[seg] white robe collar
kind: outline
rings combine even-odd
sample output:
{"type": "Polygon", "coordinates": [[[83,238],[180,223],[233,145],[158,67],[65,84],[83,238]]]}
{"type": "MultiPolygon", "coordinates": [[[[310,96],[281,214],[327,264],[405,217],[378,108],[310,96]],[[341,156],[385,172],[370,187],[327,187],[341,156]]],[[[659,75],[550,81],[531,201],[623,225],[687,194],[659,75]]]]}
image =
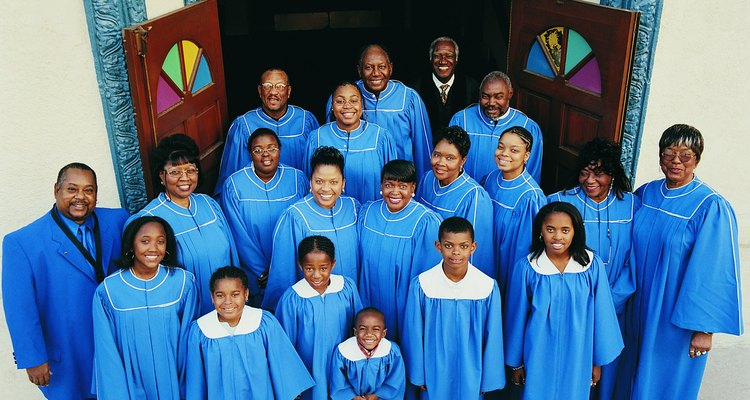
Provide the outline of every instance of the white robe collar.
{"type": "MultiPolygon", "coordinates": [[[[338,349],[344,358],[351,361],[357,361],[364,360],[366,357],[358,345],[356,337],[353,336],[338,345],[338,349]]],[[[380,358],[384,357],[390,353],[392,345],[388,339],[382,338],[371,358],[380,358]]]]}
{"type": "Polygon", "coordinates": [[[533,260],[529,259],[529,261],[534,271],[542,275],[552,275],[566,273],[581,273],[588,269],[593,261],[593,253],[587,249],[586,251],[589,257],[589,263],[586,265],[581,265],[571,257],[563,272],[561,273],[548,257],[545,250],[538,258],[533,260]]]}
{"type": "MultiPolygon", "coordinates": [[[[197,319],[197,323],[203,334],[210,339],[217,339],[225,337],[232,336],[218,319],[218,312],[214,310],[197,319]]],[[[255,308],[248,306],[244,306],[243,312],[241,316],[238,324],[234,329],[234,335],[240,335],[252,333],[259,328],[263,312],[261,309],[255,308]]]]}
{"type": "Polygon", "coordinates": [[[491,295],[494,285],[494,280],[486,275],[471,264],[469,264],[467,272],[463,279],[458,282],[451,281],[444,273],[441,262],[434,267],[420,274],[418,279],[423,291],[427,297],[439,299],[464,299],[475,300],[484,299],[491,295]]]}
{"type": "Polygon", "coordinates": [[[330,283],[323,294],[318,293],[304,278],[300,280],[292,286],[293,290],[301,297],[306,299],[318,296],[324,296],[330,294],[336,293],[342,290],[344,285],[344,279],[342,275],[338,275],[330,274],[330,283]]]}

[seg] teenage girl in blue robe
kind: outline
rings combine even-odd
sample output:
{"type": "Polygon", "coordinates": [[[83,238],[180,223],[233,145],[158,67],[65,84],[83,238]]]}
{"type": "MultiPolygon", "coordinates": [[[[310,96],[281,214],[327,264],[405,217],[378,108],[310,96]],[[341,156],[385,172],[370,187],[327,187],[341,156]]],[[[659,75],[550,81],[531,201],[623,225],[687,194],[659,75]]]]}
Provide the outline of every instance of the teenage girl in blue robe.
{"type": "Polygon", "coordinates": [[[167,222],[156,216],[144,216],[134,220],[125,228],[121,257],[118,263],[120,270],[106,278],[96,290],[93,302],[93,316],[95,348],[95,379],[94,388],[98,399],[172,399],[177,400],[185,398],[185,370],[188,327],[198,314],[199,304],[194,276],[186,270],[175,267],[177,247],[173,231],[167,222]]]}
{"type": "MultiPolygon", "coordinates": [[[[397,158],[396,148],[388,131],[378,125],[362,120],[362,95],[358,86],[350,82],[344,82],[337,87],[332,95],[333,101],[333,113],[335,120],[310,133],[308,137],[306,152],[307,160],[311,159],[313,153],[319,146],[331,146],[337,148],[345,158],[345,167],[344,176],[349,185],[348,194],[355,198],[361,203],[374,200],[378,198],[380,172],[383,166],[389,161],[397,158]]],[[[309,162],[306,166],[309,174],[309,162]]]]}
{"type": "Polygon", "coordinates": [[[304,392],[301,399],[329,400],[328,380],[330,375],[331,357],[336,346],[347,337],[353,325],[355,315],[362,307],[354,281],[348,277],[330,274],[337,263],[335,255],[336,248],[331,240],[323,236],[310,236],[300,242],[298,250],[298,265],[304,277],[287,290],[280,299],[276,311],[276,316],[317,384],[313,388],[304,392]]]}
{"type": "Polygon", "coordinates": [[[388,328],[388,338],[399,342],[405,313],[404,309],[411,279],[439,261],[441,256],[434,249],[434,238],[436,237],[441,219],[438,214],[413,199],[416,183],[416,172],[413,164],[404,160],[394,160],[384,166],[381,179],[382,199],[368,203],[362,206],[358,223],[360,259],[362,263],[358,285],[363,304],[378,308],[385,316],[385,323],[388,328]]]}
{"type": "Polygon", "coordinates": [[[338,250],[337,265],[337,272],[341,275],[348,277],[356,283],[359,271],[357,217],[360,204],[353,198],[341,195],[344,189],[345,181],[343,176],[344,160],[340,152],[335,148],[324,146],[317,149],[311,160],[312,172],[310,180],[311,193],[284,211],[279,218],[273,234],[273,248],[268,281],[262,305],[264,309],[274,311],[279,298],[284,292],[302,277],[302,273],[295,266],[298,258],[297,247],[304,237],[314,235],[322,235],[332,240],[338,250]]]}
{"type": "Polygon", "coordinates": [[[279,163],[279,156],[282,145],[275,133],[267,128],[259,128],[251,134],[248,144],[248,149],[253,160],[253,164],[231,175],[225,182],[220,201],[233,235],[238,251],[240,267],[249,275],[250,305],[260,306],[271,261],[273,230],[282,212],[290,205],[304,197],[309,190],[309,181],[301,171],[279,163]]]}
{"type": "Polygon", "coordinates": [[[512,380],[514,385],[523,387],[523,399],[589,399],[591,387],[599,383],[602,365],[608,364],[620,354],[623,343],[605,270],[600,259],[586,248],[585,230],[580,214],[574,206],[563,202],[553,202],[543,207],[534,219],[531,255],[517,262],[506,292],[505,338],[506,364],[513,369],[512,380]]]}
{"type": "Polygon", "coordinates": [[[416,196],[417,200],[437,213],[444,219],[453,216],[463,217],[471,223],[476,233],[477,250],[471,257],[470,262],[490,277],[495,278],[495,271],[493,233],[493,207],[489,196],[485,190],[463,169],[471,143],[469,137],[461,127],[451,126],[440,131],[436,136],[435,149],[432,154],[431,160],[432,170],[424,174],[417,188],[416,196]]]}
{"type": "Polygon", "coordinates": [[[697,129],[688,125],[679,124],[666,129],[659,142],[660,165],[666,178],[647,183],[636,191],[643,204],[636,214],[633,223],[633,242],[631,262],[635,268],[636,290],[625,311],[625,328],[626,350],[621,358],[615,392],[616,399],[696,399],[698,395],[714,332],[742,335],[743,329],[737,220],[734,212],[727,200],[694,175],[704,147],[703,137],[697,129]]]}
{"type": "Polygon", "coordinates": [[[222,210],[217,202],[207,195],[194,193],[200,178],[200,164],[198,148],[194,141],[186,135],[176,134],[161,140],[154,151],[154,176],[161,181],[166,191],[161,193],[140,211],[130,217],[126,224],[139,217],[147,215],[158,216],[167,221],[175,232],[178,247],[177,254],[178,265],[191,272],[197,280],[202,314],[213,309],[208,286],[211,274],[217,269],[226,265],[239,265],[238,256],[231,230],[222,210]]]}
{"type": "Polygon", "coordinates": [[[313,386],[314,382],[276,318],[270,312],[244,305],[249,296],[247,275],[239,268],[227,266],[216,271],[211,278],[211,292],[216,310],[199,318],[191,324],[187,352],[187,400],[202,400],[207,399],[292,400],[305,390],[313,386]]]}

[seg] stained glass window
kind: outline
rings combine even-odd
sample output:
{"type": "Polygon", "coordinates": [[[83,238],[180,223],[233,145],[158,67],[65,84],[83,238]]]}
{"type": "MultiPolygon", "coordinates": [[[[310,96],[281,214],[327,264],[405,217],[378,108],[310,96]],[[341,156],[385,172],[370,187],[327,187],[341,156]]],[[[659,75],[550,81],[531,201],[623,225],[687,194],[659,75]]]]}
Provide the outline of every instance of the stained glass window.
{"type": "Polygon", "coordinates": [[[577,31],[564,27],[558,26],[549,29],[537,35],[530,48],[526,64],[526,70],[549,79],[554,79],[559,76],[569,85],[599,95],[601,94],[601,77],[598,62],[596,57],[587,41],[577,31]]]}
{"type": "Polygon", "coordinates": [[[198,47],[193,41],[183,40],[173,44],[163,61],[157,89],[156,104],[157,113],[162,113],[179,103],[187,93],[194,94],[212,83],[212,79],[208,63],[202,48],[198,47]]]}

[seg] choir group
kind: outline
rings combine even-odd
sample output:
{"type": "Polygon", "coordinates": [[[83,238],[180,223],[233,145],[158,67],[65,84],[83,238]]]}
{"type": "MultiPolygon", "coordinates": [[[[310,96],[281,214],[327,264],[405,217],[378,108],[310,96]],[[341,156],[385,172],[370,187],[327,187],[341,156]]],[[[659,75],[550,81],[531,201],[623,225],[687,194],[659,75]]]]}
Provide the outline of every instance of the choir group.
{"type": "Polygon", "coordinates": [[[96,176],[88,166],[76,162],[61,169],[55,188],[56,206],[43,218],[3,239],[3,297],[17,362],[49,398],[150,399],[483,399],[696,399],[714,332],[742,334],[737,223],[730,203],[694,175],[704,147],[702,133],[688,125],[675,125],[664,131],[659,144],[660,165],[665,177],[642,186],[634,193],[621,164],[619,145],[597,138],[581,149],[576,179],[563,190],[545,197],[538,184],[542,161],[542,136],[537,124],[507,105],[513,89],[506,75],[495,70],[481,82],[479,102],[456,113],[448,125],[433,132],[418,92],[390,78],[391,61],[381,46],[368,46],[361,55],[359,81],[339,83],[328,100],[329,122],[321,126],[308,111],[286,104],[291,88],[283,70],[266,70],[257,89],[264,106],[238,117],[230,127],[214,197],[194,192],[202,177],[198,146],[187,135],[177,134],[162,139],[153,153],[154,176],[165,190],[130,218],[119,210],[96,209],[96,176]],[[39,245],[48,230],[61,249],[39,245]],[[78,267],[74,268],[44,253],[55,252],[78,267]],[[79,331],[78,337],[63,337],[72,326],[79,331]],[[65,302],[65,312],[51,312],[65,302]]]}

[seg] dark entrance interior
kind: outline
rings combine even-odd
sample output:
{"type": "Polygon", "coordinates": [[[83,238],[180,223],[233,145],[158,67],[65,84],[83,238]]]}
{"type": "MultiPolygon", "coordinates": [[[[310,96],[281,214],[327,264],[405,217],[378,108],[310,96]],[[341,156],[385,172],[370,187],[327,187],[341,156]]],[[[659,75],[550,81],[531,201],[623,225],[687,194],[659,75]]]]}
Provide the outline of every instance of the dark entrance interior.
{"type": "Polygon", "coordinates": [[[358,79],[355,67],[362,46],[369,43],[381,43],[389,49],[394,67],[392,79],[408,82],[416,76],[430,71],[428,48],[431,41],[438,36],[451,36],[459,43],[460,49],[458,68],[479,81],[487,72],[498,69],[506,72],[509,23],[509,0],[492,1],[480,0],[435,0],[430,2],[391,0],[377,2],[309,1],[302,0],[253,2],[248,0],[218,0],[229,116],[230,120],[259,105],[257,86],[260,73],[270,67],[280,67],[288,72],[293,87],[290,102],[314,113],[322,124],[325,102],[335,84],[341,81],[358,79]]]}

